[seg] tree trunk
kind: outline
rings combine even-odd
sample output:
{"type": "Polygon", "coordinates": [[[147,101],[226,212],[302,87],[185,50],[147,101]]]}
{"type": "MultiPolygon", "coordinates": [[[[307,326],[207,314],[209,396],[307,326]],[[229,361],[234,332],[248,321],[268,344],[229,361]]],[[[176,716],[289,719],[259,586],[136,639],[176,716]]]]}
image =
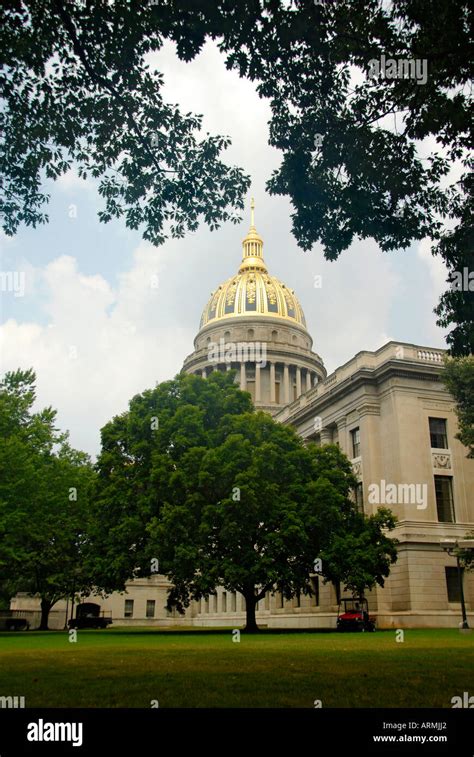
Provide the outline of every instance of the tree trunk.
{"type": "Polygon", "coordinates": [[[41,600],[41,618],[40,625],[38,630],[49,630],[48,623],[49,613],[53,604],[50,600],[43,598],[41,600]]]}
{"type": "Polygon", "coordinates": [[[248,633],[254,633],[259,631],[256,621],[256,605],[257,601],[253,590],[252,592],[244,596],[246,603],[246,625],[244,631],[248,633]]]}

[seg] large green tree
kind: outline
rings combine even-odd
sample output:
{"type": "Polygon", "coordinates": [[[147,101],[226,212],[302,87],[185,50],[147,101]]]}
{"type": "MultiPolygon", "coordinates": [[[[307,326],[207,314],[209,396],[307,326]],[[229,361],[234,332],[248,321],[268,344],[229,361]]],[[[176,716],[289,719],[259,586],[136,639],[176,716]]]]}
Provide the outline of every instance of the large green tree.
{"type": "Polygon", "coordinates": [[[161,384],[134,397],[130,402],[128,411],[110,421],[101,431],[102,447],[97,463],[98,477],[93,503],[94,513],[90,553],[97,585],[106,591],[123,590],[126,580],[140,574],[150,574],[150,560],[158,558],[146,526],[159,514],[162,504],[171,500],[175,493],[175,483],[180,474],[180,461],[188,449],[199,449],[210,445],[224,416],[249,412],[252,408],[250,395],[241,392],[230,377],[215,371],[207,380],[181,373],[176,379],[161,384]]]}
{"type": "MultiPolygon", "coordinates": [[[[334,260],[357,238],[374,238],[384,251],[406,247],[413,241],[428,237],[448,267],[450,281],[469,264],[472,241],[472,178],[469,174],[468,152],[472,139],[468,89],[472,74],[472,6],[465,0],[358,0],[316,3],[311,0],[158,0],[154,3],[135,0],[64,2],[60,0],[5,0],[0,10],[0,47],[3,51],[0,74],[2,148],[0,152],[0,174],[4,177],[0,205],[7,233],[13,233],[20,222],[35,224],[45,219],[43,177],[55,178],[76,162],[82,175],[98,176],[105,207],[99,214],[103,221],[123,215],[129,228],[143,227],[144,236],[158,244],[170,230],[179,236],[203,219],[212,227],[234,216],[249,182],[239,169],[226,167],[218,158],[228,139],[208,136],[198,141],[200,118],[162,101],[162,76],[146,68],[146,54],[160,49],[165,39],[174,41],[179,58],[190,62],[202,49],[206,39],[217,39],[228,66],[256,83],[259,94],[269,100],[272,112],[269,128],[269,144],[282,151],[283,161],[268,182],[269,192],[289,196],[293,205],[293,233],[303,250],[321,241],[328,259],[334,260]],[[383,57],[409,66],[418,60],[420,76],[374,74],[374,63],[383,57]],[[460,179],[447,177],[454,160],[461,166],[460,179]]],[[[438,305],[439,325],[452,329],[447,339],[454,354],[466,354],[474,350],[474,292],[448,290],[438,305]]]]}
{"type": "Polygon", "coordinates": [[[293,429],[275,422],[268,414],[253,411],[249,395],[238,390],[232,373],[214,373],[207,380],[183,374],[131,400],[129,412],[115,419],[103,429],[103,450],[98,460],[99,476],[95,505],[101,516],[94,519],[98,529],[92,548],[97,557],[97,583],[106,590],[122,589],[127,578],[149,574],[154,559],[173,584],[167,605],[182,611],[192,600],[210,596],[220,586],[245,597],[248,631],[256,630],[255,607],[267,592],[280,591],[286,598],[311,591],[309,579],[319,555],[323,556],[321,573],[330,580],[356,578],[346,567],[336,577],[334,560],[325,567],[324,549],[328,549],[337,535],[343,539],[349,530],[359,542],[353,554],[371,553],[364,563],[366,585],[383,581],[389,563],[395,559],[393,543],[382,531],[394,525],[388,516],[370,520],[357,513],[351,495],[355,482],[349,460],[334,446],[305,445],[293,429]]]}
{"type": "Polygon", "coordinates": [[[456,413],[458,417],[459,430],[456,436],[468,450],[467,457],[474,458],[474,355],[455,358],[446,358],[444,370],[441,377],[444,383],[453,396],[456,402],[456,413]]]}
{"type": "Polygon", "coordinates": [[[161,514],[150,527],[165,570],[174,584],[169,603],[180,608],[221,586],[228,591],[241,593],[245,600],[247,632],[257,631],[256,605],[268,593],[280,592],[287,599],[311,592],[310,575],[315,572],[334,582],[342,581],[349,589],[362,593],[389,574],[389,565],[396,560],[395,542],[384,534],[384,529],[394,527],[395,520],[388,511],[368,519],[357,511],[350,495],[355,483],[350,463],[337,446],[306,446],[292,429],[278,424],[267,414],[260,412],[231,418],[223,425],[220,445],[209,450],[192,450],[184,461],[175,497],[163,507],[161,514]],[[346,553],[339,550],[350,550],[350,563],[346,553]]]}
{"type": "Polygon", "coordinates": [[[0,580],[4,594],[25,591],[39,596],[41,601],[41,629],[47,629],[49,612],[59,599],[89,588],[90,584],[84,562],[84,550],[89,512],[89,492],[94,474],[88,456],[71,448],[67,440],[67,434],[58,432],[56,425],[56,412],[49,407],[34,413],[35,391],[35,375],[33,371],[18,370],[6,374],[0,385],[0,434],[2,441],[0,448],[0,580]]]}

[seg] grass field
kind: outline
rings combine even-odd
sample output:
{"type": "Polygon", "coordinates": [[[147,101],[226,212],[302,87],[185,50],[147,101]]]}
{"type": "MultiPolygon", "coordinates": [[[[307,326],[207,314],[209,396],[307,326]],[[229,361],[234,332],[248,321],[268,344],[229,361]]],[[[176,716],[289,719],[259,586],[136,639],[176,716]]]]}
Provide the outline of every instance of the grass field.
{"type": "Polygon", "coordinates": [[[116,628],[103,631],[79,631],[77,643],[69,643],[67,632],[0,633],[0,696],[25,696],[27,707],[151,707],[151,700],[158,700],[160,707],[314,707],[314,700],[320,700],[323,707],[451,707],[451,698],[467,691],[474,695],[474,634],[463,635],[456,629],[406,630],[403,642],[397,644],[395,631],[379,631],[373,634],[301,633],[268,633],[246,636],[242,633],[240,643],[232,642],[232,631],[211,632],[207,629],[184,633],[173,630],[116,628]]]}

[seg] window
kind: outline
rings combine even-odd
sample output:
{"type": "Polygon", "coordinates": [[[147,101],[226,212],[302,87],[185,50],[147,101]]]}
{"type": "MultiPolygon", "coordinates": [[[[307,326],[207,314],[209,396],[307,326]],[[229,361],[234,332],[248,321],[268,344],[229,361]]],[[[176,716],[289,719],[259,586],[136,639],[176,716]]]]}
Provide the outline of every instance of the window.
{"type": "Polygon", "coordinates": [[[429,418],[429,424],[431,444],[431,448],[448,449],[446,427],[446,419],[436,418],[429,418]]]}
{"type": "Polygon", "coordinates": [[[358,482],[355,488],[355,503],[358,511],[362,513],[364,512],[363,495],[363,482],[358,482]]]}
{"type": "MultiPolygon", "coordinates": [[[[459,580],[458,571],[456,567],[445,567],[446,581],[447,590],[448,598],[448,602],[456,603],[460,603],[461,601],[460,584],[459,580]]],[[[463,579],[463,569],[461,569],[461,579],[463,579]]]]}
{"type": "Polygon", "coordinates": [[[315,606],[319,606],[320,602],[319,589],[319,576],[315,576],[311,578],[312,600],[312,604],[315,606]]]}
{"type": "Polygon", "coordinates": [[[360,457],[360,428],[356,428],[351,431],[352,448],[353,458],[357,458],[360,457]]]}
{"type": "Polygon", "coordinates": [[[155,600],[147,600],[146,605],[146,617],[149,618],[154,618],[155,616],[155,600]]]}
{"type": "Polygon", "coordinates": [[[434,479],[438,521],[441,522],[455,522],[454,507],[452,489],[452,478],[447,476],[435,476],[434,479]]]}
{"type": "Polygon", "coordinates": [[[124,616],[125,618],[129,618],[133,617],[133,612],[134,600],[132,599],[127,599],[125,600],[124,611],[124,616]]]}
{"type": "Polygon", "coordinates": [[[222,594],[222,612],[227,612],[227,592],[224,591],[222,594]]]}
{"type": "Polygon", "coordinates": [[[231,609],[230,607],[231,612],[236,612],[236,592],[232,592],[231,597],[231,609]]]}

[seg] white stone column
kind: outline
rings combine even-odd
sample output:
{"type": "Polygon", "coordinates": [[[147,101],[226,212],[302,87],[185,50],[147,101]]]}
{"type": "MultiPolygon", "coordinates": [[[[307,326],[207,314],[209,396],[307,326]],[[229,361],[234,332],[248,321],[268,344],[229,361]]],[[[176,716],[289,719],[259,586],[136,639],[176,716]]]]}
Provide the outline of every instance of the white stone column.
{"type": "Polygon", "coordinates": [[[306,373],[306,391],[309,391],[311,388],[311,374],[309,370],[307,370],[306,373]]]}
{"type": "Polygon", "coordinates": [[[204,368],[201,370],[201,374],[202,378],[207,378],[207,373],[206,368],[204,368]]]}
{"type": "Polygon", "coordinates": [[[320,434],[320,435],[321,444],[331,444],[333,440],[333,436],[332,431],[330,428],[322,428],[320,434]]]}
{"type": "Polygon", "coordinates": [[[240,366],[240,389],[244,391],[248,390],[247,389],[246,374],[246,367],[245,362],[242,362],[240,366]]]}
{"type": "Polygon", "coordinates": [[[301,370],[300,366],[296,366],[296,397],[300,397],[302,392],[301,389],[301,370]]]}
{"type": "Polygon", "coordinates": [[[348,453],[347,444],[346,418],[344,417],[336,421],[337,428],[338,432],[338,440],[339,446],[342,452],[346,454],[348,453]]]}
{"type": "Polygon", "coordinates": [[[289,375],[289,366],[286,362],[284,365],[284,400],[285,404],[289,404],[290,400],[290,396],[289,375]]]}
{"type": "Polygon", "coordinates": [[[318,375],[315,373],[314,372],[313,379],[313,386],[316,386],[318,382],[318,375]]]}
{"type": "Polygon", "coordinates": [[[271,362],[270,365],[270,402],[274,403],[276,401],[275,380],[275,363],[271,362]]]}
{"type": "Polygon", "coordinates": [[[261,399],[261,383],[260,368],[260,364],[256,362],[255,367],[255,401],[260,403],[261,399]]]}

